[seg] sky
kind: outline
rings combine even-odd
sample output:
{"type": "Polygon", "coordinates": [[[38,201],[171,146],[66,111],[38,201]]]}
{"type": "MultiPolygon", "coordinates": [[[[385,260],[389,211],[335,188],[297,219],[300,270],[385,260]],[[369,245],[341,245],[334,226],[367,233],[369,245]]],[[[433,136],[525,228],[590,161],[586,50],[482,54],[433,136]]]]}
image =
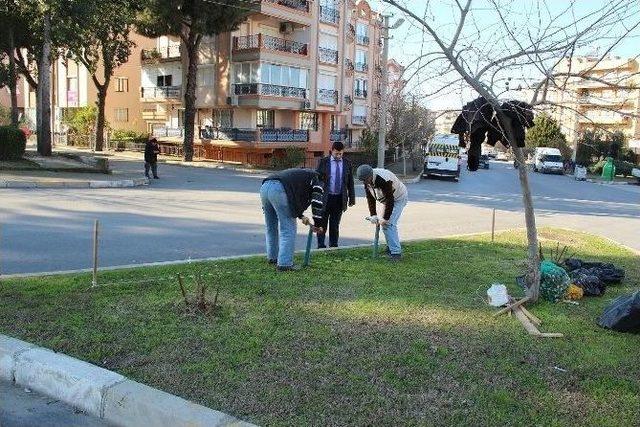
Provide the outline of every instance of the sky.
{"type": "MultiPolygon", "coordinates": [[[[610,55],[625,57],[636,57],[640,55],[640,7],[637,0],[473,0],[466,24],[460,36],[457,47],[467,49],[462,55],[466,60],[465,67],[474,72],[494,59],[516,52],[519,44],[524,45],[532,40],[540,41],[548,46],[556,45],[567,34],[585,31],[584,44],[575,48],[573,55],[602,55],[611,47],[610,55]],[[602,8],[612,8],[619,5],[615,12],[609,11],[606,23],[594,24],[602,15],[602,8]],[[626,31],[630,32],[617,45],[611,46],[626,31]],[[512,32],[513,38],[509,36],[507,29],[512,32]]],[[[418,72],[408,83],[409,92],[415,94],[428,107],[434,109],[457,109],[476,95],[464,83],[450,84],[460,77],[453,71],[443,76],[439,76],[449,63],[438,61],[418,72]]],[[[380,0],[370,0],[371,7],[386,14],[393,13],[392,22],[402,17],[406,20],[399,28],[391,31],[390,56],[406,66],[421,55],[441,51],[430,35],[424,35],[423,28],[396,8],[380,0]]],[[[511,77],[510,88],[530,86],[542,78],[545,67],[549,68],[562,54],[554,52],[535,59],[532,64],[522,58],[494,68],[497,82],[490,82],[489,75],[485,75],[487,84],[504,93],[506,79],[511,77]]],[[[460,14],[454,0],[398,0],[418,16],[422,16],[446,42],[452,39],[460,14]]],[[[408,70],[405,75],[413,76],[411,69],[420,63],[424,65],[427,60],[423,59],[408,70]]]]}

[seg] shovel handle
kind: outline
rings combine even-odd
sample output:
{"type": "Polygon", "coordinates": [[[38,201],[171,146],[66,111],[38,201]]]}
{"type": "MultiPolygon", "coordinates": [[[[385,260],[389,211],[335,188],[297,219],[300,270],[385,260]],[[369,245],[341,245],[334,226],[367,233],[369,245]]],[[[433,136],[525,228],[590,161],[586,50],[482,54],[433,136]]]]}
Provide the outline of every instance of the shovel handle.
{"type": "Polygon", "coordinates": [[[307,267],[310,263],[310,257],[312,240],[313,236],[314,228],[313,226],[310,226],[307,238],[306,248],[303,266],[307,267]]]}

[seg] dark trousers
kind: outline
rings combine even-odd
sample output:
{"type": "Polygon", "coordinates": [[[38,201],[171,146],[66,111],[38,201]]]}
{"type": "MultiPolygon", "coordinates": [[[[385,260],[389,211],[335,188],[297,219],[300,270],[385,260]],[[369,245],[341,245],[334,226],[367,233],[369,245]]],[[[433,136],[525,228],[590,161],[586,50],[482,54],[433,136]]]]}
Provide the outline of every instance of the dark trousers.
{"type": "Polygon", "coordinates": [[[317,236],[318,244],[318,248],[322,248],[326,247],[325,242],[325,236],[327,229],[327,225],[328,223],[329,235],[329,247],[338,247],[339,231],[339,226],[343,210],[342,199],[342,195],[334,195],[328,194],[327,204],[320,225],[323,229],[323,234],[318,233],[317,236]]]}
{"type": "Polygon", "coordinates": [[[152,172],[154,177],[156,177],[158,176],[157,171],[157,162],[145,162],[145,176],[148,177],[149,177],[149,170],[151,169],[152,172]]]}

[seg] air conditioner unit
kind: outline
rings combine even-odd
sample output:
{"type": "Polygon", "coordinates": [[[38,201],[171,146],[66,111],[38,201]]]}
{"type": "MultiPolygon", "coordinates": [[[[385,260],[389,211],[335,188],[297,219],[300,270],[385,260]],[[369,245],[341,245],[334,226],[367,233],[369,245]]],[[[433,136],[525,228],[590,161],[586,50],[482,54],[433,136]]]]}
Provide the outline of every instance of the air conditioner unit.
{"type": "Polygon", "coordinates": [[[311,102],[308,100],[304,100],[303,103],[303,109],[307,110],[311,109],[311,102]]]}
{"type": "Polygon", "coordinates": [[[289,22],[282,22],[280,25],[279,29],[280,33],[286,34],[290,34],[292,33],[294,29],[293,27],[293,23],[289,22]]]}

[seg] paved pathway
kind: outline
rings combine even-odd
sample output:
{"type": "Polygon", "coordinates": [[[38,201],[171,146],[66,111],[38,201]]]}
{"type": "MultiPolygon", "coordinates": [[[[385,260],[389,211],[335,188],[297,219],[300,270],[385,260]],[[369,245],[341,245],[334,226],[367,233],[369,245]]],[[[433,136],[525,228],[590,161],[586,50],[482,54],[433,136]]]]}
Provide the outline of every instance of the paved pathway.
{"type": "MultiPolygon", "coordinates": [[[[86,268],[90,266],[93,219],[101,220],[100,257],[102,266],[264,252],[264,228],[258,193],[263,175],[237,171],[160,165],[160,180],[152,181],[150,186],[130,189],[28,189],[0,189],[0,270],[4,273],[34,272],[86,268]]],[[[508,163],[493,162],[489,170],[463,174],[460,182],[429,180],[409,185],[410,201],[401,223],[401,235],[406,239],[490,231],[492,209],[497,208],[497,229],[523,227],[522,204],[516,172],[508,163]]],[[[573,228],[604,235],[640,250],[640,186],[608,186],[576,181],[564,176],[532,174],[531,179],[539,224],[573,228]]],[[[357,204],[344,215],[341,244],[369,243],[374,229],[363,220],[368,214],[361,187],[359,187],[357,204]]],[[[123,173],[142,175],[142,161],[112,160],[123,173]]],[[[299,226],[298,248],[304,248],[305,231],[299,226]]]]}

